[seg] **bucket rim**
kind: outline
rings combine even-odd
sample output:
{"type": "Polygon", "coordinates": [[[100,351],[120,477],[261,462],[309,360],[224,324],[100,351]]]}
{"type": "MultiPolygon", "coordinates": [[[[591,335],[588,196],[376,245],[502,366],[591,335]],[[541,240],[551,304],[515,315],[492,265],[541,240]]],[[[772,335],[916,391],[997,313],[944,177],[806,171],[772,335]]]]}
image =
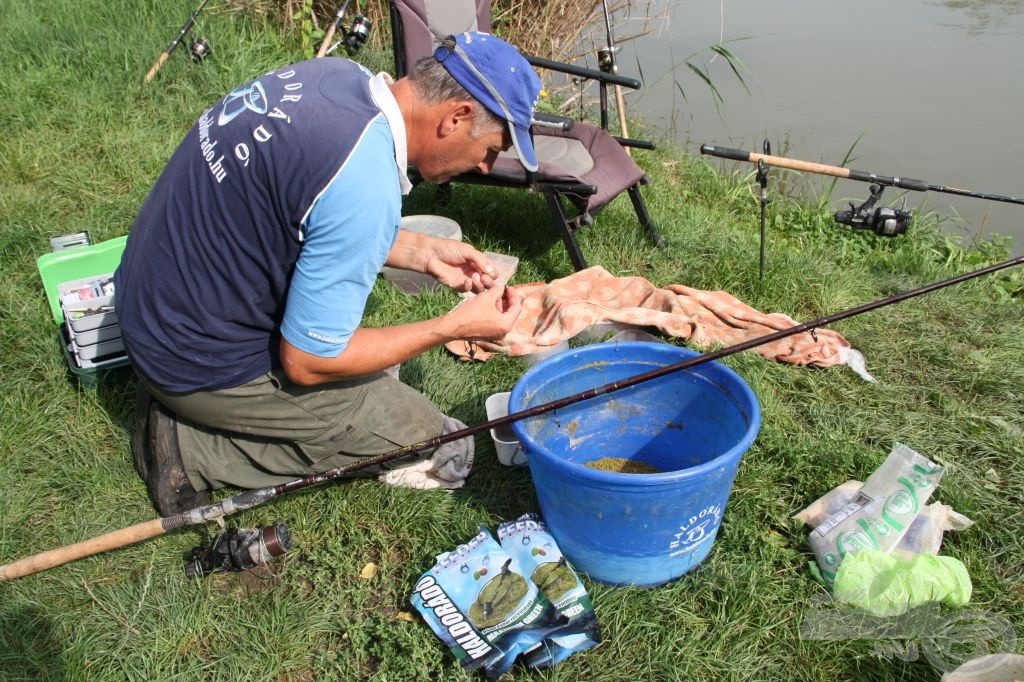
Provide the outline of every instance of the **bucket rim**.
{"type": "MultiPolygon", "coordinates": [[[[528,462],[532,465],[534,458],[529,455],[539,453],[548,465],[595,484],[610,484],[621,488],[624,484],[639,488],[674,484],[688,479],[700,477],[740,458],[749,449],[759,432],[761,423],[760,404],[752,389],[738,373],[715,359],[686,371],[691,371],[717,386],[721,383],[707,373],[730,380],[738,390],[729,394],[749,419],[748,425],[741,439],[728,450],[701,464],[677,470],[644,474],[605,471],[567,460],[555,453],[551,449],[529,437],[521,421],[512,422],[512,427],[524,449],[529,441],[528,462]]],[[[665,366],[703,355],[695,350],[661,342],[631,341],[616,343],[614,349],[601,348],[606,344],[594,344],[573,349],[548,358],[537,364],[524,373],[512,388],[509,398],[509,414],[529,407],[521,404],[526,381],[555,366],[566,363],[576,354],[610,350],[628,352],[634,349],[650,353],[641,360],[650,361],[658,356],[673,356],[677,360],[663,362],[665,366]]],[[[608,398],[609,393],[595,398],[608,398]]]]}

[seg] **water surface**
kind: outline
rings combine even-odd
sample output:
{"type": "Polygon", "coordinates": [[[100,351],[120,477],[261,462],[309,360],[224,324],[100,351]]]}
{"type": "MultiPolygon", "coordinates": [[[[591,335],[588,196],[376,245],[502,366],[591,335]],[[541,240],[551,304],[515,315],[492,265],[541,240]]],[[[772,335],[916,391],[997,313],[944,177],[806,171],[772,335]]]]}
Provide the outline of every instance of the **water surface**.
{"type": "MultiPolygon", "coordinates": [[[[646,89],[628,96],[627,105],[695,155],[703,142],[761,152],[763,139],[769,139],[773,153],[839,166],[850,146],[856,144],[848,167],[885,175],[916,178],[932,184],[1017,197],[1024,196],[1024,136],[1020,124],[1024,107],[1024,0],[846,0],[683,0],[674,7],[667,28],[623,44],[619,71],[632,76],[642,71],[646,89]],[[680,61],[721,39],[748,67],[749,96],[722,57],[699,56],[724,98],[721,119],[708,89],[680,61]]],[[[961,222],[946,229],[967,239],[976,234],[1005,234],[1014,237],[1014,254],[1024,254],[1024,206],[930,192],[908,192],[906,205],[951,216],[961,222]]],[[[868,197],[868,185],[843,179],[831,195],[839,206],[845,198],[859,202],[868,197]]],[[[804,192],[820,193],[831,179],[820,175],[802,178],[804,192]]],[[[882,198],[892,200],[901,192],[889,187],[882,198]]],[[[753,165],[729,163],[727,167],[753,171],[753,165]]],[[[630,29],[628,20],[615,29],[625,35],[630,29]]],[[[773,168],[772,176],[791,173],[773,168]]]]}

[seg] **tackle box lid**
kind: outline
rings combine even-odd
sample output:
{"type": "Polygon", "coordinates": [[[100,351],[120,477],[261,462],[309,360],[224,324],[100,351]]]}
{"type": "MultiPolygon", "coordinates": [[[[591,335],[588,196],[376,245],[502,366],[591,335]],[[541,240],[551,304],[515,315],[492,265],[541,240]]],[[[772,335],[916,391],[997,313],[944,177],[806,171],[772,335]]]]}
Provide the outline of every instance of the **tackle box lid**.
{"type": "Polygon", "coordinates": [[[114,272],[120,263],[127,239],[126,235],[98,243],[57,250],[44,254],[37,259],[37,264],[54,322],[59,325],[65,322],[61,301],[60,285],[67,282],[94,277],[114,272]]]}

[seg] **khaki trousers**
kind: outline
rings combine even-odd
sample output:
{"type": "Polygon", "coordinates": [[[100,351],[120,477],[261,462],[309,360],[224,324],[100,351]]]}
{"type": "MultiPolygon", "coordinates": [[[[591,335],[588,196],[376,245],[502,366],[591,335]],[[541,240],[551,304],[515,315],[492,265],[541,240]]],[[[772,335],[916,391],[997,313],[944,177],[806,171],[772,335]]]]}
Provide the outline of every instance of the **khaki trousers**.
{"type": "MultiPolygon", "coordinates": [[[[413,389],[381,372],[351,380],[309,387],[292,384],[281,370],[273,370],[243,385],[225,389],[178,394],[167,393],[138,378],[156,399],[177,415],[179,444],[184,468],[195,490],[215,489],[226,486],[260,488],[344,466],[368,457],[435,437],[441,433],[444,414],[430,401],[413,389]]],[[[430,450],[360,471],[354,475],[375,476],[397,466],[429,457],[430,450]]]]}

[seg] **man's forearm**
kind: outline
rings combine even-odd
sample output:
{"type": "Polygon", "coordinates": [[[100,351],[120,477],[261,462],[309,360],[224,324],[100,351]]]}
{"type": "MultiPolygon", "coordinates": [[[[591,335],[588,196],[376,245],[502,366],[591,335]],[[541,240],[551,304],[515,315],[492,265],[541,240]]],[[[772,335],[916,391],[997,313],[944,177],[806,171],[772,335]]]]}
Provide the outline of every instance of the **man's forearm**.
{"type": "Polygon", "coordinates": [[[447,314],[429,320],[382,328],[357,328],[344,350],[337,357],[320,357],[301,350],[282,339],[280,353],[283,368],[291,380],[300,385],[312,385],[359,376],[378,371],[416,356],[433,347],[458,339],[501,339],[511,329],[521,310],[522,298],[510,287],[494,287],[464,301],[447,314]]]}
{"type": "Polygon", "coordinates": [[[310,385],[351,378],[375,372],[405,361],[434,347],[455,339],[443,317],[424,321],[383,328],[357,328],[342,353],[335,357],[323,357],[310,354],[296,348],[282,339],[281,358],[285,371],[293,382],[304,385],[310,385]]]}
{"type": "Polygon", "coordinates": [[[418,272],[424,272],[424,266],[426,261],[425,246],[425,236],[408,230],[400,229],[397,238],[386,259],[386,265],[390,267],[418,272]]]}

